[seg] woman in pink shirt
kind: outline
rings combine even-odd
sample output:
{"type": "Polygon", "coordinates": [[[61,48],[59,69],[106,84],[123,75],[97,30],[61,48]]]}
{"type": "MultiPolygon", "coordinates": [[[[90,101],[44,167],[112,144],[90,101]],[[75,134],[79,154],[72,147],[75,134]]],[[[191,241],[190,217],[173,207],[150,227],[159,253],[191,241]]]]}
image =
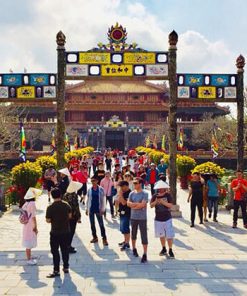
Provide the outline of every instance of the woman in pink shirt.
{"type": "Polygon", "coordinates": [[[108,201],[109,202],[111,214],[112,218],[114,218],[114,211],[113,202],[112,187],[114,187],[114,184],[111,177],[111,173],[108,171],[107,171],[104,178],[101,180],[100,185],[102,187],[103,187],[105,195],[106,195],[106,201],[108,201]]]}

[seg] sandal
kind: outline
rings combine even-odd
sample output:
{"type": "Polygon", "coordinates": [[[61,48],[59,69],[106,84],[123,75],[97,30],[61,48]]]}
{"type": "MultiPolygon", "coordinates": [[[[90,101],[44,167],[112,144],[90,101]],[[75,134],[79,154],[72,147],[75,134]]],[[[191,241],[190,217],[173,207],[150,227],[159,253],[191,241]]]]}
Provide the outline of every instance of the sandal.
{"type": "Polygon", "coordinates": [[[53,278],[61,276],[60,275],[60,273],[58,272],[54,272],[45,277],[48,278],[53,278]]]}

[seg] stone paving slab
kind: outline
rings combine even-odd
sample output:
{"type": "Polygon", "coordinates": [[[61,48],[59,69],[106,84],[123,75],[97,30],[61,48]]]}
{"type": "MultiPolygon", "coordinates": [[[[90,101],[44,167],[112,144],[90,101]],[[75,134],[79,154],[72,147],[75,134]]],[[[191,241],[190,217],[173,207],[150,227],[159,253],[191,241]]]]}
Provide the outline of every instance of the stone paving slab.
{"type": "MultiPolygon", "coordinates": [[[[85,296],[112,295],[134,295],[139,296],[162,295],[220,295],[224,296],[247,295],[247,256],[246,231],[239,222],[239,229],[231,229],[232,217],[228,212],[220,211],[218,219],[219,223],[208,222],[204,225],[198,225],[193,229],[189,228],[190,222],[189,204],[185,203],[189,192],[178,189],[178,202],[181,207],[183,218],[174,219],[176,238],[174,243],[175,261],[159,256],[160,246],[159,240],[155,239],[153,221],[154,213],[153,209],[148,208],[148,234],[149,238],[148,263],[144,265],[140,264],[140,258],[133,258],[131,251],[123,252],[119,250],[118,243],[122,238],[119,229],[118,221],[113,221],[109,218],[105,221],[109,247],[104,248],[101,241],[93,246],[89,243],[91,236],[89,222],[82,205],[82,223],[78,225],[73,244],[79,252],[70,256],[70,266],[71,270],[69,275],[63,275],[58,279],[47,279],[46,275],[52,271],[52,258],[49,252],[49,234],[50,226],[45,221],[45,211],[48,203],[46,194],[41,196],[37,202],[38,214],[37,218],[39,231],[38,240],[38,247],[33,251],[33,255],[37,256],[38,266],[27,266],[24,251],[21,245],[21,234],[22,226],[18,221],[18,212],[11,212],[4,215],[0,219],[1,238],[0,245],[0,295],[81,295],[85,296]]],[[[142,252],[139,240],[137,246],[140,256],[142,252]]]]}

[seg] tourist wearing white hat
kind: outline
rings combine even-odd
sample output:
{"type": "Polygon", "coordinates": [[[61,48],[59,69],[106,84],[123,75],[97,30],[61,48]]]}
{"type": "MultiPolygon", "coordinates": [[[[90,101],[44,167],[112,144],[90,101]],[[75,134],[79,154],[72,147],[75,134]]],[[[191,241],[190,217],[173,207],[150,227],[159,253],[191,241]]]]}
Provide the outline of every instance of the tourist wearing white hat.
{"type": "Polygon", "coordinates": [[[70,179],[71,176],[69,171],[68,168],[64,168],[57,171],[59,172],[61,177],[58,181],[56,176],[50,179],[54,182],[55,186],[59,188],[62,195],[63,196],[66,192],[69,185],[70,179]]]}
{"type": "Polygon", "coordinates": [[[71,181],[67,189],[67,193],[63,196],[63,200],[67,202],[70,206],[72,211],[72,216],[70,220],[69,219],[70,229],[70,234],[68,243],[69,253],[76,253],[77,251],[72,245],[73,238],[76,230],[77,223],[81,223],[81,214],[79,206],[78,197],[77,193],[78,191],[82,186],[81,182],[71,181]]]}
{"type": "Polygon", "coordinates": [[[160,180],[155,184],[154,189],[156,192],[151,199],[150,204],[151,208],[155,207],[155,219],[154,223],[155,229],[155,236],[160,238],[161,246],[162,244],[162,249],[159,256],[167,255],[166,242],[167,241],[169,249],[169,258],[174,258],[174,254],[172,248],[174,235],[174,231],[172,223],[172,218],[170,210],[173,205],[172,203],[172,199],[169,193],[169,185],[165,182],[160,180]]]}
{"type": "Polygon", "coordinates": [[[23,206],[22,207],[22,211],[20,217],[20,221],[23,225],[22,246],[27,249],[26,250],[27,264],[30,265],[35,265],[37,264],[36,260],[32,259],[31,254],[31,249],[35,248],[37,245],[37,233],[38,233],[36,217],[36,212],[35,197],[39,195],[43,191],[33,188],[30,187],[24,197],[25,202],[23,206]]]}

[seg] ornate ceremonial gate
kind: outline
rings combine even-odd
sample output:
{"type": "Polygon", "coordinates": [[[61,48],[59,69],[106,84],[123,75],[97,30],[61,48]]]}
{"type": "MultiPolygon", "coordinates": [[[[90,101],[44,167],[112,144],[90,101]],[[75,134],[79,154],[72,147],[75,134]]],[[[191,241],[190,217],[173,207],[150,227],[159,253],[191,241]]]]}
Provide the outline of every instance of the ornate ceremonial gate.
{"type": "MultiPolygon", "coordinates": [[[[222,102],[237,102],[238,112],[238,167],[243,169],[244,138],[243,134],[244,128],[244,98],[243,93],[244,87],[243,76],[245,61],[243,57],[239,56],[236,63],[237,69],[237,74],[177,74],[176,65],[177,65],[176,56],[178,36],[174,30],[169,36],[169,51],[147,51],[137,47],[136,43],[126,44],[127,34],[126,29],[117,24],[108,30],[108,44],[99,43],[97,48],[87,51],[65,51],[66,36],[60,31],[57,35],[57,74],[51,73],[43,73],[33,74],[29,73],[19,74],[10,73],[6,74],[0,74],[0,102],[31,101],[55,101],[57,105],[57,158],[59,168],[64,165],[65,110],[65,80],[83,80],[92,79],[96,81],[99,79],[106,80],[117,78],[139,80],[168,80],[170,88],[169,107],[169,130],[170,176],[171,194],[176,204],[176,164],[177,142],[177,122],[176,117],[177,99],[200,100],[202,104],[207,101],[222,102]]],[[[109,144],[113,139],[113,134],[108,137],[109,144]]],[[[107,126],[104,130],[107,139],[107,126]]]]}

